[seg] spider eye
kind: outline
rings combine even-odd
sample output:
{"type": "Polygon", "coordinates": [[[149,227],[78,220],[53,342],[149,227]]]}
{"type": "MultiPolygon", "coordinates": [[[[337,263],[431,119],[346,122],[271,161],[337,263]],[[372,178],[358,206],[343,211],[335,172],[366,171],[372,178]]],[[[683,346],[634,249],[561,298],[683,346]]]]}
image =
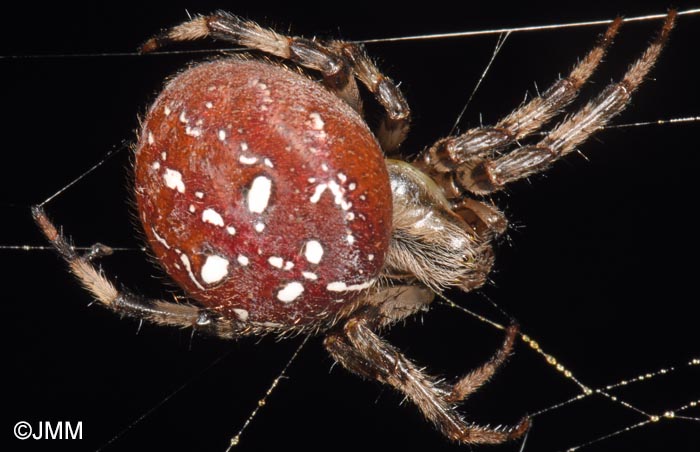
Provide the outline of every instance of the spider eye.
{"type": "Polygon", "coordinates": [[[229,318],[294,325],[316,322],[338,311],[361,290],[371,285],[382,267],[391,232],[392,202],[388,176],[380,147],[360,116],[333,94],[308,78],[265,62],[228,59],[203,64],[187,70],[171,81],[153,104],[144,121],[136,152],[135,189],[139,217],[153,252],[167,273],[193,298],[229,318]]]}

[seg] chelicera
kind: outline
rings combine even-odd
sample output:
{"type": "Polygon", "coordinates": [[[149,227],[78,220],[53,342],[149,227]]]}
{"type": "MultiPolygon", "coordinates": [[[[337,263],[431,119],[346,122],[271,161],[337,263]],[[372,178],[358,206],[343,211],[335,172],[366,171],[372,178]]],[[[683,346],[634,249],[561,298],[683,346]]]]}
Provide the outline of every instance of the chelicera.
{"type": "Polygon", "coordinates": [[[498,443],[520,437],[530,426],[527,417],[510,429],[493,429],[467,423],[455,408],[494,374],[513,349],[517,326],[508,327],[504,343],[489,361],[452,383],[432,377],[378,335],[378,331],[428,308],[435,294],[452,287],[468,292],[484,285],[493,264],[492,242],[508,228],[504,214],[482,196],[502,190],[507,184],[540,172],[574,149],[625,108],[631,96],[654,65],[673,26],[675,13],[671,11],[659,34],[619,82],[610,84],[596,97],[533,144],[520,144],[570,104],[599,64],[623,21],[615,19],[590,52],[563,78],[495,124],[441,139],[409,161],[397,152],[409,129],[409,107],[398,87],[379,71],[360,45],[339,41],[323,42],[281,35],[230,14],[219,12],[180,24],[145,42],[142,51],[152,51],[168,43],[212,37],[237,44],[267,56],[230,56],[190,67],[171,79],[146,114],[135,149],[134,190],[139,218],[153,255],[191,302],[179,303],[143,297],[115,286],[92,261],[111,250],[97,243],[87,254],[79,255],[38,206],[32,211],[39,227],[69,265],[72,272],[101,304],[118,313],[164,325],[183,327],[228,339],[261,334],[325,334],[324,345],[334,359],[354,374],[389,385],[409,398],[448,439],[463,443],[498,443]],[[362,88],[371,94],[386,114],[374,133],[363,119],[362,88]]]}

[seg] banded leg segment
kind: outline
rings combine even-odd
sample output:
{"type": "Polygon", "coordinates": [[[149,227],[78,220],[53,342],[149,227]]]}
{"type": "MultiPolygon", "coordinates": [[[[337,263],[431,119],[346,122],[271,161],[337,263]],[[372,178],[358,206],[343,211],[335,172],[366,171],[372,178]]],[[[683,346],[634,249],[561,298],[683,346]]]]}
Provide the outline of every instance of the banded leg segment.
{"type": "Polygon", "coordinates": [[[428,419],[446,436],[455,441],[466,444],[495,444],[518,438],[529,429],[529,419],[524,419],[511,429],[491,429],[466,422],[455,408],[455,403],[464,399],[491,377],[496,370],[510,353],[517,331],[516,327],[509,329],[508,336],[501,349],[488,363],[461,379],[453,386],[444,383],[425,373],[399,351],[374,333],[369,320],[372,315],[351,318],[342,329],[331,333],[325,338],[324,345],[333,358],[351,372],[368,379],[376,380],[391,386],[413,401],[428,419]]]}
{"type": "Polygon", "coordinates": [[[367,54],[363,46],[339,41],[333,41],[329,45],[335,49],[351,63],[355,76],[375,97],[378,103],[382,106],[386,113],[376,133],[383,150],[388,154],[397,149],[407,136],[410,124],[410,108],[402,93],[396,84],[382,73],[367,54]]]}
{"type": "Polygon", "coordinates": [[[620,82],[610,84],[595,98],[555,128],[542,140],[535,144],[521,147],[497,159],[484,158],[475,160],[456,170],[453,177],[456,185],[471,193],[480,194],[488,194],[499,190],[509,183],[543,171],[557,160],[568,154],[625,109],[629,103],[631,96],[641,84],[657,61],[674,25],[676,13],[672,11],[668,16],[658,36],[638,59],[630,66],[620,82]]]}
{"type": "Polygon", "coordinates": [[[206,16],[200,16],[167,30],[143,44],[140,50],[144,52],[154,51],[168,43],[201,39],[209,37],[237,44],[250,49],[258,50],[295,63],[305,68],[320,72],[326,85],[360,113],[361,107],[355,77],[373,94],[386,113],[386,115],[377,134],[384,149],[389,152],[398,147],[407,134],[410,112],[408,105],[403,95],[393,81],[381,73],[365,52],[362,46],[339,41],[332,41],[328,43],[280,34],[265,28],[252,21],[245,20],[222,11],[206,16]]]}
{"type": "Polygon", "coordinates": [[[79,255],[68,241],[48,218],[41,206],[32,207],[33,218],[42,232],[69,266],[71,271],[100,304],[118,314],[144,320],[161,325],[185,328],[191,327],[200,332],[228,339],[260,332],[253,325],[240,322],[220,319],[206,310],[191,305],[174,303],[158,299],[148,299],[117,288],[92,261],[97,258],[111,253],[110,248],[96,243],[86,255],[79,255]]]}
{"type": "Polygon", "coordinates": [[[493,377],[493,376],[506,360],[512,353],[515,342],[519,332],[519,327],[515,324],[511,324],[506,331],[506,336],[501,347],[488,361],[478,368],[473,370],[463,377],[453,385],[449,395],[445,398],[449,402],[458,402],[464,400],[479,389],[484,384],[493,377]]]}
{"type": "Polygon", "coordinates": [[[571,71],[568,76],[557,81],[543,93],[516,109],[493,126],[487,126],[470,129],[462,135],[444,138],[425,151],[416,163],[430,174],[436,176],[442,173],[449,173],[472,159],[493,154],[503,150],[514,142],[537,131],[577,97],[581,88],[597,68],[619,30],[622,22],[622,18],[617,18],[600,38],[598,43],[571,71]]]}
{"type": "Polygon", "coordinates": [[[343,59],[316,41],[282,35],[263,27],[252,21],[245,20],[225,12],[219,12],[206,16],[200,16],[176,26],[147,41],[141,46],[140,51],[145,53],[154,51],[169,43],[203,39],[208,37],[221,40],[264,52],[299,64],[307,68],[319,71],[323,76],[326,83],[333,88],[342,88],[347,84],[350,77],[350,69],[343,59]]]}

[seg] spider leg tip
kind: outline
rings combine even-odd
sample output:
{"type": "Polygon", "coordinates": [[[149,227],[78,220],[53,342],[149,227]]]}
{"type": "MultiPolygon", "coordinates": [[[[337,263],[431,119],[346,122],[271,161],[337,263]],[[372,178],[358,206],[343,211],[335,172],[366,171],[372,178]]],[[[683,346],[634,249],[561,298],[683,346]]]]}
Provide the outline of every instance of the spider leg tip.
{"type": "Polygon", "coordinates": [[[145,54],[150,53],[160,48],[160,46],[157,38],[150,38],[150,39],[143,43],[138,49],[138,53],[141,54],[145,54]]]}

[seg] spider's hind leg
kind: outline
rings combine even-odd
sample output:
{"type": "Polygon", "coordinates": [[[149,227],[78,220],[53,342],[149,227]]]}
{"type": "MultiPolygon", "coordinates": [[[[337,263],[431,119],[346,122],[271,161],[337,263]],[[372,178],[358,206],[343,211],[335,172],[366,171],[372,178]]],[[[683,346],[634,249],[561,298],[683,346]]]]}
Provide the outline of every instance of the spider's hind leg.
{"type": "Polygon", "coordinates": [[[83,255],[78,254],[70,243],[51,221],[41,206],[36,206],[32,208],[32,216],[42,232],[60,255],[68,264],[71,271],[100,304],[120,315],[146,320],[156,324],[186,328],[193,328],[197,331],[228,339],[257,332],[251,325],[241,322],[222,319],[206,310],[189,304],[174,303],[163,300],[146,298],[116,287],[93,262],[97,258],[110,254],[112,249],[102,244],[95,244],[83,255]]]}
{"type": "Polygon", "coordinates": [[[466,375],[458,380],[452,387],[450,394],[445,398],[449,402],[458,402],[464,400],[477,390],[490,379],[503,364],[512,353],[514,345],[519,333],[519,328],[517,324],[511,324],[506,330],[506,336],[501,346],[493,356],[485,363],[481,366],[471,371],[466,375]]]}
{"type": "Polygon", "coordinates": [[[283,59],[321,73],[325,85],[361,114],[362,105],[355,79],[359,80],[375,98],[385,111],[385,116],[377,132],[378,138],[385,152],[390,152],[396,149],[407,136],[410,116],[410,109],[402,93],[391,79],[382,74],[365,52],[363,46],[341,41],[333,41],[325,43],[315,40],[281,34],[261,26],[256,23],[225,12],[220,11],[210,15],[200,16],[164,31],[159,35],[150,39],[140,47],[142,52],[152,52],[169,43],[202,39],[208,37],[234,43],[253,50],[257,50],[283,59]]]}
{"type": "Polygon", "coordinates": [[[391,386],[413,401],[423,413],[445,436],[454,441],[465,444],[496,444],[521,437],[528,430],[530,423],[528,418],[521,420],[516,426],[509,429],[493,429],[476,425],[466,422],[455,408],[455,403],[462,400],[490,378],[510,352],[518,329],[512,326],[502,348],[487,364],[472,372],[452,386],[448,385],[425,373],[393,346],[379,337],[372,329],[377,313],[366,312],[348,320],[342,328],[337,328],[326,337],[324,345],[333,358],[350,371],[368,379],[376,380],[391,386]]]}
{"type": "Polygon", "coordinates": [[[210,38],[218,39],[281,58],[300,65],[306,68],[320,72],[326,85],[335,91],[342,93],[350,82],[354,83],[350,66],[344,58],[318,41],[284,35],[263,27],[256,23],[222,11],[209,15],[199,16],[175,26],[148,40],[139,48],[142,53],[153,52],[168,44],[172,43],[210,38]]]}

